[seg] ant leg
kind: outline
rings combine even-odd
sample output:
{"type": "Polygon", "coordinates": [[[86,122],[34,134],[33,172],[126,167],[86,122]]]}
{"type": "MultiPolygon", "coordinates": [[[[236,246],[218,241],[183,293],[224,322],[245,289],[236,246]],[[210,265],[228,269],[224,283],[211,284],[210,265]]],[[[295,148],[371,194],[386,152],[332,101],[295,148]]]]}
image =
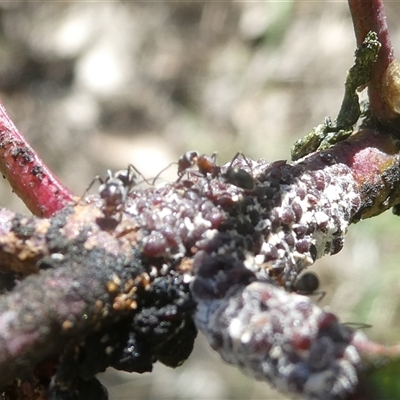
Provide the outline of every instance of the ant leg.
{"type": "MultiPolygon", "coordinates": [[[[160,175],[168,169],[173,165],[176,164],[176,165],[179,163],[175,162],[172,162],[165,167],[156,175],[152,181],[151,185],[155,186],[154,185],[156,181],[160,176],[160,175]]],[[[183,175],[183,174],[178,177],[178,181],[180,180],[183,175]]]]}
{"type": "Polygon", "coordinates": [[[318,296],[316,300],[316,303],[318,303],[322,301],[326,294],[326,291],[319,291],[319,290],[312,292],[302,291],[300,290],[296,292],[298,294],[308,296],[318,296]]]}
{"type": "Polygon", "coordinates": [[[176,183],[180,181],[184,175],[188,175],[189,177],[189,174],[199,177],[204,177],[204,174],[203,174],[199,171],[195,169],[189,168],[187,168],[180,174],[178,178],[175,182],[176,183]]]}
{"type": "Polygon", "coordinates": [[[79,204],[82,200],[87,194],[93,186],[96,181],[98,181],[101,183],[99,184],[104,184],[105,181],[109,179],[109,174],[110,170],[108,170],[107,173],[108,173],[108,177],[104,180],[98,175],[95,176],[95,177],[87,187],[84,192],[78,199],[74,205],[77,206],[75,205],[79,204]]]}
{"type": "Polygon", "coordinates": [[[253,168],[248,158],[242,153],[240,153],[244,161],[245,161],[248,166],[250,170],[252,175],[253,175],[253,168]]]}
{"type": "Polygon", "coordinates": [[[317,291],[311,294],[312,295],[318,295],[318,297],[316,301],[318,303],[322,301],[326,294],[326,291],[317,291]]]}
{"type": "Polygon", "coordinates": [[[370,324],[365,323],[349,322],[344,322],[343,324],[349,327],[355,329],[353,330],[366,329],[372,328],[372,325],[370,324]]]}
{"type": "Polygon", "coordinates": [[[241,155],[243,154],[241,152],[237,152],[233,158],[232,159],[228,168],[232,168],[232,166],[235,160],[241,155]]]}
{"type": "Polygon", "coordinates": [[[133,184],[135,176],[134,172],[133,171],[131,176],[130,173],[132,170],[136,172],[143,180],[145,182],[150,185],[151,185],[150,183],[145,177],[132,163],[128,164],[128,177],[131,178],[130,181],[131,182],[133,187],[133,184]],[[130,177],[132,176],[132,178],[130,177]]]}
{"type": "Polygon", "coordinates": [[[211,160],[212,160],[214,164],[216,164],[217,158],[218,153],[217,152],[213,152],[211,156],[211,160]]]}
{"type": "Polygon", "coordinates": [[[228,168],[232,168],[232,166],[235,160],[240,156],[241,156],[243,160],[247,165],[249,168],[251,172],[251,174],[253,174],[252,170],[252,166],[249,160],[248,159],[242,152],[238,151],[235,155],[231,161],[231,162],[228,168]]]}

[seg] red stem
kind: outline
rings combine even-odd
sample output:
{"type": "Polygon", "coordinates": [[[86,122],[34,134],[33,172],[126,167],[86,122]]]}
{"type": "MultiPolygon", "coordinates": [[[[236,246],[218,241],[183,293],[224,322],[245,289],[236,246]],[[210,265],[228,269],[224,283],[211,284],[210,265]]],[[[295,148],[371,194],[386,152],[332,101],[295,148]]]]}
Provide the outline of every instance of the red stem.
{"type": "Polygon", "coordinates": [[[29,209],[34,215],[42,217],[49,217],[66,206],[74,200],[74,196],[72,192],[64,186],[52,172],[48,168],[29,145],[25,139],[19,132],[8,116],[3,105],[0,102],[0,171],[7,179],[15,192],[24,202],[29,209]]]}
{"type": "Polygon", "coordinates": [[[378,34],[378,38],[382,46],[379,53],[377,61],[373,64],[371,72],[371,79],[368,86],[371,114],[383,122],[392,120],[398,117],[388,106],[384,100],[382,94],[382,84],[383,76],[391,62],[394,60],[394,54],[386,21],[383,4],[381,0],[348,0],[349,7],[352,17],[357,43],[357,47],[361,45],[366,36],[369,31],[373,31],[378,34]]]}

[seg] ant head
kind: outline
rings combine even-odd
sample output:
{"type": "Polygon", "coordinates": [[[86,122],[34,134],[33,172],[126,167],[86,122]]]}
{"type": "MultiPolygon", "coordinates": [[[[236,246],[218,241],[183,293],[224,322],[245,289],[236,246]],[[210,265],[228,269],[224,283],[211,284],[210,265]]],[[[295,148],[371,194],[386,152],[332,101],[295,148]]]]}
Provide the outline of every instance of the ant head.
{"type": "Polygon", "coordinates": [[[136,183],[137,179],[137,176],[131,167],[129,165],[128,169],[117,171],[114,176],[114,178],[119,180],[122,182],[123,186],[128,188],[136,183]]]}
{"type": "Polygon", "coordinates": [[[120,182],[114,178],[114,179],[108,181],[100,185],[99,189],[99,193],[100,197],[104,200],[106,204],[118,206],[124,202],[126,197],[126,190],[122,186],[120,182]]]}
{"type": "Polygon", "coordinates": [[[196,151],[188,151],[178,159],[178,175],[182,175],[185,170],[189,168],[195,164],[196,160],[199,156],[199,153],[196,151]]]}

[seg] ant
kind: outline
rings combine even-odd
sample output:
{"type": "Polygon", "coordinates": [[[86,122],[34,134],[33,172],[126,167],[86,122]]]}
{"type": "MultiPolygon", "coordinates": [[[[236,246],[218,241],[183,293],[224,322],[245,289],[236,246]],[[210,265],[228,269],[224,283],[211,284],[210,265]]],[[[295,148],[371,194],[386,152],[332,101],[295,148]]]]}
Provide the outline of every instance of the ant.
{"type": "Polygon", "coordinates": [[[147,184],[148,182],[141,172],[132,164],[128,164],[128,168],[117,171],[114,175],[108,168],[106,178],[102,179],[99,175],[96,176],[87,188],[85,192],[86,194],[97,180],[100,182],[98,192],[104,203],[102,207],[105,216],[108,217],[118,211],[125,202],[129,193],[134,186],[138,184],[137,180],[139,175],[147,184]]]}
{"type": "Polygon", "coordinates": [[[293,285],[293,291],[299,294],[306,295],[319,295],[317,302],[322,300],[326,293],[323,291],[318,291],[319,286],[320,284],[318,276],[314,272],[308,271],[300,275],[296,280],[293,285]]]}
{"type": "MultiPolygon", "coordinates": [[[[325,296],[326,292],[322,291],[318,291],[319,285],[319,278],[314,272],[308,271],[300,275],[296,280],[293,287],[295,292],[299,294],[308,295],[319,295],[317,302],[320,302],[325,296]]],[[[366,323],[348,322],[344,322],[343,325],[355,330],[371,328],[373,326],[366,323]]]]}
{"type": "Polygon", "coordinates": [[[196,151],[188,151],[179,158],[178,163],[178,181],[182,178],[185,172],[196,173],[198,172],[203,175],[211,174],[212,177],[217,177],[220,173],[220,167],[216,163],[217,153],[215,152],[210,156],[205,155],[201,155],[196,151]],[[197,165],[198,171],[191,168],[197,165]]]}
{"type": "Polygon", "coordinates": [[[251,165],[245,156],[240,152],[237,153],[226,170],[226,172],[221,173],[221,168],[216,164],[217,153],[214,152],[211,156],[201,155],[196,151],[188,151],[178,159],[178,181],[182,178],[185,172],[195,173],[199,173],[206,177],[209,173],[212,177],[216,177],[220,175],[229,183],[243,189],[252,190],[256,184],[252,174],[239,167],[233,167],[234,162],[240,154],[248,165],[251,171],[251,165]],[[192,170],[193,166],[197,166],[198,170],[192,170]]]}
{"type": "Polygon", "coordinates": [[[196,151],[188,151],[181,156],[177,162],[173,162],[159,172],[153,180],[152,183],[154,185],[156,181],[163,172],[168,169],[171,165],[176,164],[178,165],[178,179],[175,181],[178,182],[181,180],[185,173],[190,173],[199,176],[207,176],[207,174],[211,174],[213,178],[220,174],[220,167],[216,163],[217,152],[215,152],[210,156],[205,155],[201,155],[196,151]],[[197,166],[197,170],[192,167],[197,166]]]}
{"type": "Polygon", "coordinates": [[[250,164],[249,160],[245,157],[243,153],[237,152],[231,162],[226,171],[223,175],[226,181],[240,188],[248,190],[253,190],[255,185],[255,180],[252,174],[241,168],[232,166],[235,160],[241,155],[243,159],[249,167],[250,171],[252,171],[252,167],[250,164]]]}

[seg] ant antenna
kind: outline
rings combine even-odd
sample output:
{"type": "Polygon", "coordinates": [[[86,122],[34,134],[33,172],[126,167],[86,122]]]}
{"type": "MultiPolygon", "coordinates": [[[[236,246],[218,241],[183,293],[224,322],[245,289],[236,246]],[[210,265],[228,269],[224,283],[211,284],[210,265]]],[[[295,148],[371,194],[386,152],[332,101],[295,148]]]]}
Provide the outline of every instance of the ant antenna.
{"type": "Polygon", "coordinates": [[[154,186],[156,181],[157,181],[163,172],[164,172],[168,169],[173,165],[178,165],[178,163],[176,162],[172,162],[165,167],[159,172],[157,174],[153,179],[151,183],[152,186],[154,186]]]}
{"type": "Polygon", "coordinates": [[[132,163],[128,164],[128,168],[125,170],[121,170],[116,173],[114,177],[117,177],[126,184],[130,184],[131,189],[134,186],[139,184],[143,182],[147,183],[148,185],[152,185],[151,184],[146,178],[139,170],[139,169],[132,164],[130,164],[132,163]],[[142,178],[142,182],[136,182],[137,177],[134,172],[135,172],[142,178]],[[127,170],[127,174],[126,178],[123,177],[124,173],[126,173],[127,170]],[[125,183],[124,181],[125,178],[125,183]]]}
{"type": "Polygon", "coordinates": [[[82,200],[87,194],[93,186],[96,181],[100,182],[100,184],[104,184],[105,180],[106,182],[112,174],[110,170],[107,170],[107,176],[104,181],[99,175],[96,175],[90,183],[86,188],[82,195],[79,197],[75,204],[75,206],[81,202],[82,200]]]}
{"type": "Polygon", "coordinates": [[[372,325],[370,324],[365,323],[349,322],[344,322],[343,324],[355,330],[363,329],[367,329],[372,328],[372,325]]]}

